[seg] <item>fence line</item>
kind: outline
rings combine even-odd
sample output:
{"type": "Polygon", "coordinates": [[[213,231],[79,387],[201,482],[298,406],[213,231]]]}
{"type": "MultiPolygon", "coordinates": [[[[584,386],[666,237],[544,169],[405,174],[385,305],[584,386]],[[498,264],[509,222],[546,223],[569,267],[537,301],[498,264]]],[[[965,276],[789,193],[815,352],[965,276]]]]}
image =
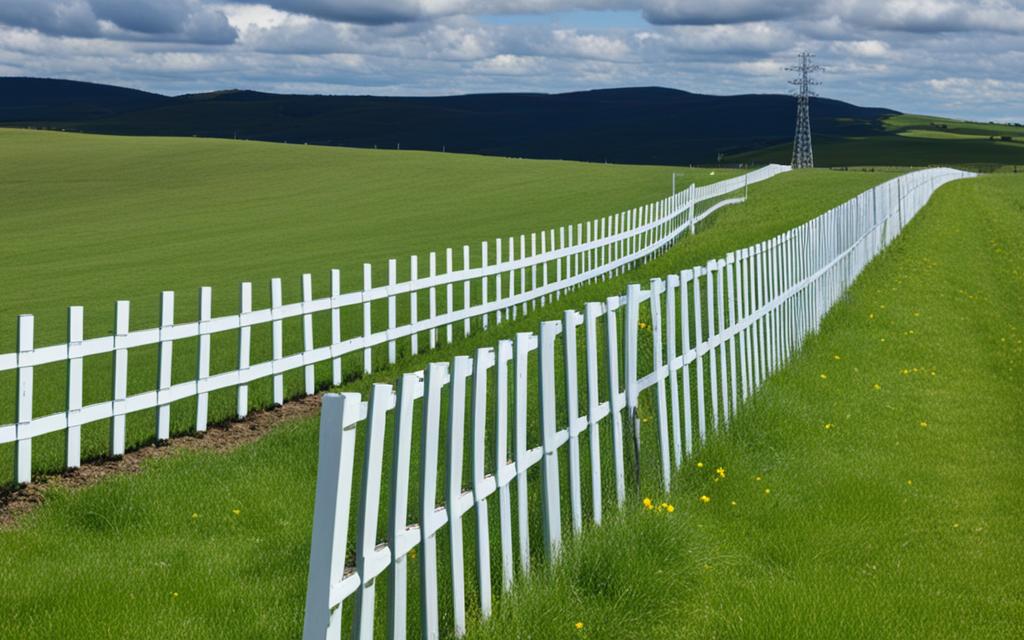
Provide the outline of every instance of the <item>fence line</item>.
{"type": "Polygon", "coordinates": [[[529,469],[540,464],[541,545],[548,560],[558,557],[563,535],[564,495],[573,535],[581,532],[584,516],[582,457],[590,468],[590,516],[597,525],[603,517],[602,474],[609,471],[601,441],[610,437],[615,504],[623,504],[627,483],[636,486],[638,478],[627,478],[626,449],[632,445],[638,471],[641,433],[656,440],[661,488],[669,491],[672,471],[715,431],[724,427],[771,373],[783,365],[872,258],[887,246],[943,183],[974,175],[949,169],[930,169],[897,177],[777,237],[650,282],[648,288],[631,284],[623,296],[586,304],[581,312],[568,310],[561,321],[540,322],[539,333],[519,333],[514,339],[401,376],[396,386],[375,384],[367,402],[355,393],[325,395],[320,426],[319,461],[303,637],[334,640],[342,636],[342,605],[351,597],[351,637],[368,638],[384,623],[390,638],[402,638],[408,633],[408,573],[413,550],[418,548],[419,622],[425,639],[441,636],[438,537],[448,525],[450,594],[452,629],[456,636],[465,633],[467,592],[463,519],[472,510],[475,516],[476,603],[481,618],[488,618],[492,604],[491,550],[498,550],[502,591],[530,570],[529,469]],[[388,585],[385,622],[375,621],[375,584],[382,575],[388,585]],[[497,493],[499,541],[492,545],[489,500],[497,493]],[[418,522],[406,521],[411,490],[418,489],[418,522]],[[417,484],[411,479],[412,441],[420,442],[417,484]],[[377,538],[379,509],[389,511],[384,541],[377,538]],[[653,407],[654,428],[642,428],[642,410],[653,407]],[[469,489],[463,487],[465,457],[470,458],[469,489]],[[359,493],[359,513],[351,520],[351,499],[359,493]],[[381,490],[385,467],[390,471],[386,501],[381,490]],[[437,482],[445,483],[445,500],[436,502],[437,482]],[[414,403],[420,402],[419,429],[414,428],[414,403]],[[561,453],[568,455],[567,475],[560,472],[561,453]],[[514,486],[517,499],[514,521],[510,490],[514,486]],[[385,457],[384,438],[389,437],[393,448],[385,457]],[[357,455],[362,459],[360,475],[353,468],[357,455]],[[585,454],[580,437],[589,439],[585,454]],[[355,561],[346,567],[347,552],[355,561]],[[354,526],[354,544],[347,536],[354,526]]]}
{"type": "Polygon", "coordinates": [[[117,301],[115,329],[112,336],[84,339],[82,307],[68,307],[68,342],[44,347],[34,346],[34,316],[18,316],[17,352],[0,355],[0,371],[17,370],[16,424],[0,425],[0,445],[15,441],[15,482],[31,481],[33,438],[63,430],[67,436],[65,467],[74,468],[81,464],[81,425],[110,420],[109,455],[118,456],[125,452],[127,414],[156,409],[155,439],[160,442],[170,437],[170,404],[188,398],[196,398],[195,430],[207,430],[209,393],[222,389],[237,388],[237,417],[245,417],[250,410],[249,385],[258,379],[271,378],[274,404],[284,403],[284,373],[302,368],[306,395],[316,392],[315,364],[331,361],[331,384],[342,384],[342,355],[363,352],[363,371],[371,371],[374,348],[385,345],[389,364],[396,362],[396,341],[408,339],[411,354],[419,352],[419,335],[427,334],[430,348],[437,347],[437,331],[443,327],[450,343],[455,325],[462,321],[464,336],[471,332],[471,320],[478,319],[482,328],[510,317],[515,318],[567,290],[624,269],[638,261],[650,259],[721,206],[744,200],[743,196],[721,200],[700,214],[694,205],[730,194],[790,169],[786,166],[770,165],[744,175],[700,187],[695,186],[660,201],[605,218],[530,234],[530,249],[527,253],[526,235],[520,235],[517,255],[514,238],[494,240],[492,254],[488,242],[481,243],[480,266],[471,266],[470,246],[463,246],[462,268],[455,268],[452,248],[445,251],[445,272],[440,274],[436,252],[429,253],[429,275],[420,278],[417,255],[410,258],[410,280],[398,282],[396,259],[388,260],[387,285],[373,285],[372,265],[364,264],[362,290],[342,293],[339,269],[331,269],[331,295],[314,299],[311,274],[302,275],[302,300],[283,305],[281,279],[271,280],[271,307],[253,310],[251,283],[241,283],[239,314],[213,318],[210,287],[200,288],[199,318],[195,322],[174,323],[174,291],[162,293],[159,327],[131,330],[129,302],[117,301]],[[63,362],[68,366],[66,410],[40,416],[33,416],[33,368],[63,362]],[[113,387],[111,399],[82,406],[82,362],[85,357],[112,354],[113,387]],[[158,376],[154,389],[128,395],[128,350],[150,345],[158,347],[158,376]],[[238,331],[238,367],[210,375],[211,335],[238,331]],[[195,379],[172,383],[173,342],[194,338],[198,343],[195,379]],[[251,363],[253,326],[271,325],[272,359],[251,363]],[[284,354],[283,321],[294,318],[302,319],[303,349],[296,353],[284,354]],[[362,307],[362,335],[342,338],[341,309],[362,307]],[[331,324],[330,344],[314,345],[313,314],[330,313],[331,324]],[[373,330],[372,302],[387,300],[387,329],[373,330]],[[399,296],[410,301],[410,321],[399,325],[396,308],[399,296]],[[419,293],[427,293],[427,317],[419,318],[419,293]],[[456,284],[462,283],[462,309],[454,308],[456,284]],[[446,291],[446,311],[437,310],[438,289],[446,291]]]}

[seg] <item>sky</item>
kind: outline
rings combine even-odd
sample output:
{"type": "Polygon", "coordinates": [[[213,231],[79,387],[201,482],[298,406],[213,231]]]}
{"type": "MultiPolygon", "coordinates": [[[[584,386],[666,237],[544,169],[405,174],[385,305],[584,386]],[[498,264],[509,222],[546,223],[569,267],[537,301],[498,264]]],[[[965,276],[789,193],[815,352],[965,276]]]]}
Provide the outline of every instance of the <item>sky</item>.
{"type": "Polygon", "coordinates": [[[712,94],[785,93],[797,52],[811,50],[822,65],[820,95],[868,106],[979,120],[1024,121],[1024,0],[266,0],[260,4],[242,0],[0,0],[0,75],[55,77],[128,86],[170,95],[233,88],[292,93],[402,95],[443,95],[485,92],[559,92],[623,86],[661,86],[712,94]]]}

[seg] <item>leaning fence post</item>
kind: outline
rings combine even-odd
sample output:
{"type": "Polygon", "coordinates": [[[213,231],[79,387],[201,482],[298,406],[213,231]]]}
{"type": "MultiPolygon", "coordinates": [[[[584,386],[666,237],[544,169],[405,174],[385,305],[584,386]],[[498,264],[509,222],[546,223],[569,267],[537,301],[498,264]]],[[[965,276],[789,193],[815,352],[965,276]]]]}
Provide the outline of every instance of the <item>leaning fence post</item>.
{"type": "Polygon", "coordinates": [[[303,640],[333,640],[341,637],[341,603],[331,603],[331,589],[343,581],[350,514],[356,429],[360,400],[359,394],[342,394],[328,394],[324,396],[320,419],[316,490],[303,630],[303,640]]]}

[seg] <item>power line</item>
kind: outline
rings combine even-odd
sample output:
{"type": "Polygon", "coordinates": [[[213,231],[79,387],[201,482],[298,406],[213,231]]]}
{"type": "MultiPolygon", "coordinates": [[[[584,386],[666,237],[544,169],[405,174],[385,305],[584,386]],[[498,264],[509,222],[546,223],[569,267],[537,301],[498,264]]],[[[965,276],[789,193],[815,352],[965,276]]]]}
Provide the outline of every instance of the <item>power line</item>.
{"type": "Polygon", "coordinates": [[[814,55],[806,51],[799,54],[799,65],[786,67],[786,71],[795,71],[799,76],[788,83],[797,87],[793,94],[797,97],[797,120],[793,148],[792,165],[793,169],[802,168],[810,168],[814,166],[809,111],[809,103],[810,97],[818,95],[809,88],[822,83],[812,79],[810,74],[814,72],[823,71],[824,67],[813,63],[814,55]]]}

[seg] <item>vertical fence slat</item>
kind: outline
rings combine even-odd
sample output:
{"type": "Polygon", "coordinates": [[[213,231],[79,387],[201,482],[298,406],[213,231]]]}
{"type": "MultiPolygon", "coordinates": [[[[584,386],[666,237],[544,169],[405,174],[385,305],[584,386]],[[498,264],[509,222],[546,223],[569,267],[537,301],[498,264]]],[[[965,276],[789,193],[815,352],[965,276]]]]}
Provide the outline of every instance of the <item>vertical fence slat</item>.
{"type": "MultiPolygon", "coordinates": [[[[389,334],[387,341],[387,355],[389,364],[394,364],[396,361],[396,341],[391,335],[397,327],[397,302],[396,297],[393,293],[389,292],[387,296],[387,326],[389,334]]],[[[397,283],[397,261],[394,259],[388,259],[388,278],[387,283],[389,287],[394,287],[397,283]]]]}
{"type": "Polygon", "coordinates": [[[302,275],[302,293],[303,347],[304,351],[303,360],[306,364],[304,366],[304,390],[306,395],[311,395],[316,392],[314,364],[309,359],[314,346],[313,316],[308,307],[313,302],[312,275],[308,273],[302,275]]]}
{"type": "Polygon", "coordinates": [[[383,469],[383,456],[387,415],[392,393],[391,385],[375,384],[372,389],[367,412],[365,446],[361,479],[361,493],[357,524],[357,534],[355,554],[356,571],[361,576],[361,582],[355,594],[353,629],[353,637],[362,640],[370,640],[374,634],[375,597],[376,577],[381,570],[390,563],[391,548],[378,549],[376,542],[383,469]]]}
{"type": "MultiPolygon", "coordinates": [[[[418,321],[418,282],[419,277],[418,272],[418,256],[414,255],[410,257],[410,278],[413,288],[409,296],[410,320],[410,325],[415,326],[418,321]]],[[[419,331],[412,331],[410,335],[410,351],[411,355],[417,355],[419,351],[419,331]]]]}
{"type": "Polygon", "coordinates": [[[498,343],[496,370],[495,457],[497,467],[496,474],[498,488],[502,575],[502,591],[508,591],[512,586],[514,575],[510,482],[515,475],[515,464],[508,459],[510,377],[509,379],[509,365],[513,357],[513,341],[503,340],[498,343]]]}
{"type": "Polygon", "coordinates": [[[18,357],[17,379],[18,393],[16,401],[17,439],[15,450],[15,481],[20,484],[30,483],[31,479],[32,455],[32,440],[30,435],[21,433],[30,428],[33,417],[33,400],[34,370],[32,365],[27,363],[34,348],[34,319],[32,315],[25,314],[18,317],[18,330],[17,335],[18,357]]]}
{"type": "Polygon", "coordinates": [[[169,398],[165,397],[172,385],[172,368],[173,342],[166,334],[174,323],[174,291],[164,291],[161,296],[160,319],[160,341],[158,349],[158,373],[157,380],[158,398],[156,436],[157,441],[167,440],[170,436],[170,405],[169,398]]]}
{"type": "Polygon", "coordinates": [[[240,287],[240,319],[238,368],[241,382],[237,390],[236,416],[240,419],[244,418],[248,413],[249,400],[248,373],[250,364],[251,334],[251,326],[246,323],[246,314],[252,312],[252,288],[250,282],[243,282],[240,287]]]}
{"type": "Polygon", "coordinates": [[[391,553],[391,564],[387,588],[388,618],[387,637],[394,639],[405,638],[407,631],[407,562],[407,553],[419,539],[419,530],[407,531],[407,514],[410,483],[411,449],[413,426],[413,401],[419,382],[416,374],[408,373],[400,377],[398,384],[394,435],[392,439],[392,450],[390,484],[390,498],[388,516],[389,542],[391,553]]]}
{"type": "Polygon", "coordinates": [[[625,407],[619,383],[618,334],[616,310],[619,306],[619,299],[616,295],[606,299],[606,320],[605,327],[607,379],[612,430],[613,455],[617,504],[621,505],[625,498],[625,476],[624,463],[623,422],[622,411],[625,407]]]}
{"type": "Polygon", "coordinates": [[[578,318],[575,310],[566,310],[563,314],[562,328],[565,392],[566,422],[569,440],[569,484],[571,519],[574,533],[582,532],[582,517],[581,476],[579,442],[580,421],[578,401],[577,350],[577,334],[578,318]]]}
{"type": "Polygon", "coordinates": [[[456,356],[453,362],[449,392],[449,410],[447,432],[447,483],[446,500],[451,557],[450,563],[454,629],[456,637],[464,635],[466,629],[465,578],[462,516],[464,512],[462,482],[463,473],[465,405],[467,379],[471,370],[471,358],[464,356],[456,356]]]}
{"type": "MultiPolygon", "coordinates": [[[[449,281],[446,287],[446,313],[449,318],[452,316],[454,309],[454,283],[449,281]]],[[[450,277],[454,270],[453,248],[446,248],[446,275],[450,277]]],[[[449,321],[446,326],[446,343],[451,344],[453,340],[453,332],[454,322],[449,321]]]]}
{"type": "Polygon", "coordinates": [[[277,373],[277,364],[283,357],[283,322],[279,316],[279,310],[282,305],[282,286],[280,278],[272,278],[271,283],[271,309],[273,318],[272,325],[272,357],[274,373],[273,380],[273,403],[278,406],[284,403],[284,397],[283,373],[277,373]]]}
{"type": "Polygon", "coordinates": [[[363,337],[366,342],[363,349],[363,369],[364,373],[370,373],[372,370],[372,349],[369,343],[370,337],[372,334],[372,312],[371,303],[368,297],[372,289],[372,265],[368,263],[364,263],[363,268],[363,337]]]}
{"type": "Polygon", "coordinates": [[[471,329],[471,320],[469,315],[471,306],[471,281],[468,276],[468,273],[471,268],[470,246],[464,244],[463,249],[463,308],[464,312],[463,329],[464,337],[469,336],[471,329]]]}
{"type": "Polygon", "coordinates": [[[555,392],[555,341],[560,328],[557,321],[541,322],[538,349],[538,390],[540,394],[540,421],[543,455],[541,471],[542,493],[543,528],[545,540],[545,550],[550,561],[558,557],[561,544],[561,526],[557,431],[557,416],[555,392]]]}
{"type": "Polygon", "coordinates": [[[420,608],[423,637],[432,640],[439,638],[438,567],[436,532],[447,522],[447,511],[436,507],[437,482],[439,473],[439,442],[443,387],[448,381],[448,365],[444,363],[431,363],[426,369],[422,414],[420,469],[420,521],[421,533],[420,570],[420,608]]]}
{"type": "MultiPolygon", "coordinates": [[[[587,400],[587,424],[589,441],[592,503],[592,516],[596,525],[602,522],[602,497],[600,457],[600,434],[597,417],[600,404],[599,390],[600,378],[600,371],[598,367],[597,320],[601,313],[601,304],[597,302],[590,302],[585,305],[584,312],[587,400]]],[[[613,403],[609,402],[609,408],[614,407],[613,403]]]]}
{"type": "MultiPolygon", "coordinates": [[[[337,345],[341,344],[341,307],[333,300],[341,295],[341,274],[340,269],[331,269],[331,295],[332,299],[331,308],[331,340],[332,354],[336,353],[337,345]]],[[[335,386],[341,385],[343,377],[342,360],[340,354],[332,356],[332,384],[335,386]]]]}
{"type": "Polygon", "coordinates": [[[488,376],[487,372],[494,359],[494,352],[489,347],[476,350],[473,366],[471,413],[472,446],[471,450],[472,464],[472,488],[477,520],[476,525],[476,548],[478,587],[481,617],[485,620],[491,616],[491,573],[488,507],[487,497],[494,484],[494,477],[488,478],[485,469],[487,444],[486,435],[488,376]]]}
{"type": "Polygon", "coordinates": [[[666,378],[668,370],[664,363],[663,350],[663,326],[661,314],[661,296],[665,289],[665,282],[659,278],[650,280],[650,307],[653,342],[653,365],[656,378],[656,416],[658,423],[658,433],[662,472],[662,480],[663,488],[666,493],[670,490],[671,478],[670,447],[668,428],[668,416],[666,390],[666,378]]]}
{"type": "Polygon", "coordinates": [[[112,456],[120,456],[125,453],[126,439],[126,433],[125,400],[127,396],[127,383],[128,351],[124,344],[128,336],[130,329],[129,324],[130,304],[127,300],[116,301],[115,310],[114,364],[111,429],[110,434],[110,452],[112,456]]]}
{"type": "Polygon", "coordinates": [[[78,351],[84,338],[84,309],[80,306],[69,306],[68,311],[68,352],[66,402],[67,413],[66,454],[65,460],[67,468],[72,469],[79,467],[81,463],[81,414],[83,391],[83,361],[78,351]]]}
{"type": "Polygon", "coordinates": [[[530,342],[534,339],[533,334],[522,332],[516,334],[514,349],[514,409],[515,431],[517,506],[517,516],[520,569],[524,575],[529,572],[530,566],[528,479],[526,467],[529,450],[527,436],[527,419],[529,384],[528,378],[530,342]]]}
{"type": "Polygon", "coordinates": [[[210,370],[210,347],[211,337],[209,331],[209,322],[212,316],[212,291],[210,287],[201,287],[199,294],[199,329],[196,380],[197,390],[196,420],[195,427],[198,432],[206,432],[208,422],[208,393],[205,389],[210,370]]]}
{"type": "Polygon", "coordinates": [[[677,338],[678,323],[677,318],[677,305],[676,298],[680,288],[678,274],[670,274],[667,278],[667,285],[665,309],[665,320],[664,324],[667,341],[666,353],[668,365],[667,374],[669,378],[669,389],[671,405],[671,431],[673,447],[673,459],[674,467],[678,469],[682,463],[683,450],[679,390],[679,368],[676,363],[678,357],[677,338]]]}

